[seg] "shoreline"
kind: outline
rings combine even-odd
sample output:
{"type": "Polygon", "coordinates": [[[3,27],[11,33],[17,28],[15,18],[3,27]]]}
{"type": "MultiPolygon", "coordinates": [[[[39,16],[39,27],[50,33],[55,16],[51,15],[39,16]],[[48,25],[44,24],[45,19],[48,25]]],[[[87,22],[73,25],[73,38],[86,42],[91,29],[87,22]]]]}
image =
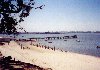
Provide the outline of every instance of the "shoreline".
{"type": "Polygon", "coordinates": [[[34,41],[29,43],[31,44],[29,45],[37,46],[38,44],[38,47],[46,49],[50,49],[55,51],[56,50],[60,50],[58,51],[65,52],[76,53],[77,54],[90,56],[100,58],[100,56],[98,56],[87,54],[86,54],[75,52],[70,51],[72,52],[68,51],[66,51],[59,48],[54,47],[56,46],[52,47],[51,47],[47,45],[43,45],[37,42],[38,41],[34,41]]]}
{"type": "Polygon", "coordinates": [[[70,70],[90,70],[88,69],[94,70],[98,70],[100,69],[99,64],[100,66],[100,58],[92,56],[80,54],[69,52],[62,52],[58,50],[53,51],[53,50],[46,49],[30,45],[29,44],[29,43],[22,42],[26,47],[23,49],[21,49],[21,45],[20,47],[16,42],[12,41],[11,42],[9,45],[5,44],[4,46],[0,46],[0,50],[3,54],[5,56],[11,56],[17,60],[18,60],[30,63],[35,64],[40,67],[45,68],[50,68],[54,70],[67,70],[65,69],[70,70]],[[29,48],[26,48],[27,47],[29,48]]]}

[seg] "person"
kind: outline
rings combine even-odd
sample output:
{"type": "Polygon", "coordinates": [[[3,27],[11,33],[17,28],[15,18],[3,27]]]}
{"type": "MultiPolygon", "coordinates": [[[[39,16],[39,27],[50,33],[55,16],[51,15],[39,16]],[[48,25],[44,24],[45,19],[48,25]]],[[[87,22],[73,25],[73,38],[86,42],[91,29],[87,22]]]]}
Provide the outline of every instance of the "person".
{"type": "Polygon", "coordinates": [[[22,43],[21,45],[21,50],[22,48],[22,43]]]}
{"type": "Polygon", "coordinates": [[[54,52],[55,50],[55,45],[54,47],[54,52]]]}
{"type": "Polygon", "coordinates": [[[8,42],[8,46],[9,44],[11,42],[8,42]]]}

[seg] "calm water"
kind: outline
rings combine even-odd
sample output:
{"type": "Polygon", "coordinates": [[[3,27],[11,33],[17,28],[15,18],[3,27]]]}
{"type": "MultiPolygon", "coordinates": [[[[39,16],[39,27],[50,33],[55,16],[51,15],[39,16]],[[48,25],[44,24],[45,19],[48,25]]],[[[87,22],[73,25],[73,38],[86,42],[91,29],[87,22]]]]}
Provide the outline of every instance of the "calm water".
{"type": "Polygon", "coordinates": [[[68,33],[64,34],[21,34],[17,37],[21,38],[25,38],[38,37],[46,37],[50,36],[51,37],[56,36],[60,36],[61,37],[71,35],[69,36],[76,35],[79,37],[75,39],[67,39],[67,41],[62,40],[64,39],[58,40],[48,40],[50,41],[40,40],[38,41],[40,44],[45,45],[52,47],[56,46],[54,47],[59,48],[65,51],[67,51],[83,54],[90,55],[98,57],[100,57],[100,48],[97,49],[96,46],[99,45],[100,45],[100,33],[68,33]],[[75,41],[77,40],[80,40],[80,42],[75,41]],[[53,43],[48,43],[48,42],[52,42],[53,43]],[[22,37],[23,36],[25,37],[22,37]]]}

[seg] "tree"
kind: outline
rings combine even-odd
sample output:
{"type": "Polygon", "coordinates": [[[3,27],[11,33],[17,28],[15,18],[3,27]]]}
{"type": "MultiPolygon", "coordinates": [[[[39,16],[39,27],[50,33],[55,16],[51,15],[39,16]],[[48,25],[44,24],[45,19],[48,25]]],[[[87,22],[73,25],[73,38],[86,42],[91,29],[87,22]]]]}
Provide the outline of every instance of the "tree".
{"type": "MultiPolygon", "coordinates": [[[[32,8],[36,9],[40,8],[38,9],[43,9],[41,8],[45,5],[42,5],[38,7],[34,8],[35,2],[34,0],[0,0],[0,21],[1,19],[0,24],[0,33],[14,34],[19,33],[17,31],[16,24],[17,26],[20,22],[24,21],[24,17],[25,19],[28,15],[29,17],[30,11],[32,8]]],[[[24,28],[19,28],[22,29],[24,28]]]]}

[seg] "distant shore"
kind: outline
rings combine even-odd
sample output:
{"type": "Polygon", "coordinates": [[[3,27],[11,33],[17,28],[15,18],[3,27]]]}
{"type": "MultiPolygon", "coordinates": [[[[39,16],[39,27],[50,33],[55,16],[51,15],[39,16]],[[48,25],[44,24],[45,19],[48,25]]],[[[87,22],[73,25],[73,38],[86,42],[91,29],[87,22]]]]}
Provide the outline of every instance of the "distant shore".
{"type": "MultiPolygon", "coordinates": [[[[51,32],[47,31],[49,32],[19,32],[16,34],[59,34],[72,33],[100,33],[100,31],[57,31],[51,32]]],[[[5,34],[7,33],[2,33],[5,34]]]]}
{"type": "Polygon", "coordinates": [[[100,70],[100,58],[95,57],[86,55],[79,54],[67,52],[63,51],[63,52],[59,50],[46,49],[42,47],[38,47],[31,45],[30,46],[30,42],[19,42],[11,41],[9,44],[9,46],[6,42],[5,45],[1,45],[0,48],[0,50],[3,55],[3,56],[8,57],[6,56],[11,56],[13,60],[15,57],[15,60],[17,60],[28,63],[34,64],[45,69],[50,68],[53,70],[100,70]],[[19,44],[19,43],[23,45],[22,46],[20,45],[19,44]]]}

